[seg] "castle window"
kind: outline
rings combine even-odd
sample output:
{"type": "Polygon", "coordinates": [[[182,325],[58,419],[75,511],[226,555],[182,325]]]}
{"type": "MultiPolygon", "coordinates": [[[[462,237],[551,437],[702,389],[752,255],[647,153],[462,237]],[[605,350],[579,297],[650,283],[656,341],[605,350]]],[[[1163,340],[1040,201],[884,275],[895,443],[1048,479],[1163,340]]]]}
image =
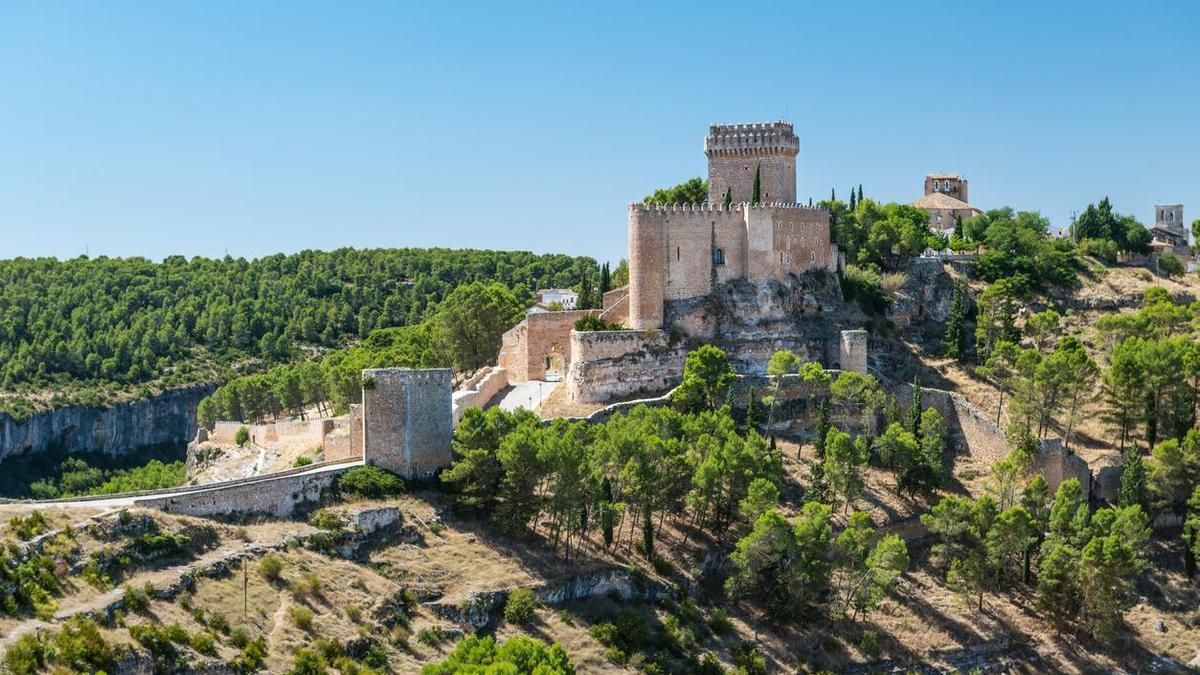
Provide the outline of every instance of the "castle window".
{"type": "Polygon", "coordinates": [[[940,181],[935,179],[933,182],[933,190],[935,191],[939,191],[940,189],[940,181]]]}
{"type": "Polygon", "coordinates": [[[810,263],[815,263],[815,251],[810,251],[810,263]]]}
{"type": "Polygon", "coordinates": [[[713,256],[713,261],[714,265],[721,266],[725,265],[725,258],[724,254],[723,249],[718,248],[714,249],[713,256]]]}
{"type": "Polygon", "coordinates": [[[681,260],[680,259],[680,247],[677,247],[677,261],[681,260]]]}

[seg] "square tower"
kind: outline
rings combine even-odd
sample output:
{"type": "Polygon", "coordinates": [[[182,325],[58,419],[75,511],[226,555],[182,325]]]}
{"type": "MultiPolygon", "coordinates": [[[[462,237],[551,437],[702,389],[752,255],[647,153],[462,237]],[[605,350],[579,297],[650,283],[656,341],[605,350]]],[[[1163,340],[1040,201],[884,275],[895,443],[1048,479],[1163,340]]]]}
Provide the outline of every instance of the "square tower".
{"type": "Polygon", "coordinates": [[[409,478],[429,476],[451,463],[452,407],[451,370],[445,369],[378,368],[362,370],[362,421],[364,461],[409,478]]]}
{"type": "Polygon", "coordinates": [[[708,158],[709,203],[723,204],[728,189],[734,203],[751,202],[756,173],[759,177],[760,192],[758,202],[763,203],[794,203],[796,199],[796,160],[800,143],[790,123],[779,122],[727,125],[711,125],[709,133],[705,140],[705,153],[708,158]]]}
{"type": "Polygon", "coordinates": [[[1155,227],[1159,229],[1165,229],[1180,234],[1186,234],[1187,232],[1184,225],[1183,204],[1160,204],[1155,206],[1156,214],[1155,227]]]}
{"type": "Polygon", "coordinates": [[[924,194],[929,195],[937,193],[948,195],[963,202],[969,202],[968,195],[968,180],[956,174],[941,173],[927,175],[925,179],[924,194]]]}

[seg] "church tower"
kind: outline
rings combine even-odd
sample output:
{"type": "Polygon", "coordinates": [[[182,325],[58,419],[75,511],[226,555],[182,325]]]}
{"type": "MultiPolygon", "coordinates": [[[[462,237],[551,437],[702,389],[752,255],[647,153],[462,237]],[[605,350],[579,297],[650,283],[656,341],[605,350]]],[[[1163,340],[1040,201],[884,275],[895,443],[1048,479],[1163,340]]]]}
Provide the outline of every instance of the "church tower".
{"type": "Polygon", "coordinates": [[[794,203],[796,199],[796,160],[800,143],[791,123],[779,122],[729,125],[711,125],[705,141],[705,153],[708,159],[709,203],[723,204],[728,190],[734,203],[751,202],[756,173],[759,179],[759,203],[794,203]]]}

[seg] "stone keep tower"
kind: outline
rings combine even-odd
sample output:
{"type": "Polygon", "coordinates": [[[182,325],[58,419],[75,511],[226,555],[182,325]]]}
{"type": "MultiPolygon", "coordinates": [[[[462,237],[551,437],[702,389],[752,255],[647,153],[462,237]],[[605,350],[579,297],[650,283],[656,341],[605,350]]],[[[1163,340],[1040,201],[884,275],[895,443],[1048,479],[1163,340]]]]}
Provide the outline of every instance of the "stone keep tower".
{"type": "Polygon", "coordinates": [[[451,462],[452,408],[451,370],[445,369],[380,368],[363,370],[362,422],[364,457],[365,461],[408,478],[428,476],[451,462]]]}
{"type": "Polygon", "coordinates": [[[840,339],[840,369],[844,371],[852,371],[864,375],[868,374],[868,333],[865,329],[841,330],[840,339]]]}
{"type": "Polygon", "coordinates": [[[1156,214],[1156,228],[1168,230],[1186,236],[1187,232],[1183,219],[1183,204],[1160,204],[1155,206],[1156,214]]]}
{"type": "Polygon", "coordinates": [[[712,125],[705,140],[705,152],[708,158],[709,203],[722,204],[728,188],[734,203],[751,201],[753,184],[756,171],[760,176],[760,203],[794,203],[796,199],[796,159],[799,148],[799,141],[790,123],[779,122],[729,125],[712,125]]]}

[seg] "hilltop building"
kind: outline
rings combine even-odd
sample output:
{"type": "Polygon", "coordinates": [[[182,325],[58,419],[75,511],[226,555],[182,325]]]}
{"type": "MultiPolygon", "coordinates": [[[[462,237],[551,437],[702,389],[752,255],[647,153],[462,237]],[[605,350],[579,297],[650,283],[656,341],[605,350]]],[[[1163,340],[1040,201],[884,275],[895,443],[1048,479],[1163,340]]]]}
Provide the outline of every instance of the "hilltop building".
{"type": "Polygon", "coordinates": [[[1152,235],[1151,249],[1156,253],[1172,253],[1184,261],[1190,260],[1189,233],[1184,224],[1183,209],[1183,204],[1160,204],[1155,206],[1156,213],[1155,224],[1151,231],[1152,235]]]}
{"type": "Polygon", "coordinates": [[[718,284],[737,279],[760,281],[816,270],[836,271],[838,262],[837,248],[830,240],[829,211],[796,204],[796,160],[800,143],[790,123],[781,122],[711,126],[704,145],[708,159],[709,201],[699,204],[631,204],[629,208],[629,256],[630,282],[628,292],[629,327],[637,330],[663,326],[664,302],[706,296],[718,284]]]}
{"type": "Polygon", "coordinates": [[[936,173],[925,176],[923,197],[911,203],[912,206],[926,210],[930,215],[930,228],[935,232],[940,232],[948,236],[952,234],[957,220],[965,220],[984,212],[968,202],[968,180],[956,174],[944,173],[936,173]]]}

